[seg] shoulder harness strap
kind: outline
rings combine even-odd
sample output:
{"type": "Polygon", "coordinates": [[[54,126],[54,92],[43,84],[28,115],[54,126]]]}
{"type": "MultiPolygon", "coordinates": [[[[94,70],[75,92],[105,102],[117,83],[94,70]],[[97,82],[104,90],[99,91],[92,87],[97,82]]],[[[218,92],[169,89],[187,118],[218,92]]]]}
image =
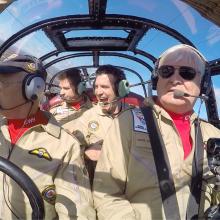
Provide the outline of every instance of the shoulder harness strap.
{"type": "Polygon", "coordinates": [[[177,200],[175,187],[173,179],[171,172],[170,165],[166,149],[155,117],[153,113],[153,110],[151,106],[146,106],[146,104],[144,104],[144,105],[141,109],[143,113],[147,126],[149,134],[150,140],[151,145],[158,177],[159,186],[166,219],[178,220],[181,219],[177,200]]]}

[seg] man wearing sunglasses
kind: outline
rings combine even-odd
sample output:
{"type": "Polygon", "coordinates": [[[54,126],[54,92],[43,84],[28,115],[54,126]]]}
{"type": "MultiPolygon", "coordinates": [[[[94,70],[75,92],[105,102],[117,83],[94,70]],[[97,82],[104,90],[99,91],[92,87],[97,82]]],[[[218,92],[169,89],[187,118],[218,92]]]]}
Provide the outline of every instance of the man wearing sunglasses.
{"type": "Polygon", "coordinates": [[[156,66],[153,77],[153,83],[157,90],[158,100],[157,98],[157,103],[162,107],[168,111],[179,114],[190,114],[196,101],[196,98],[192,96],[199,96],[202,78],[205,72],[205,68],[206,62],[204,57],[198,52],[190,47],[186,45],[184,46],[174,47],[162,54],[156,63],[156,66]],[[176,90],[192,95],[188,97],[175,98],[174,93],[175,89],[176,90]],[[178,53],[180,49],[182,53],[178,53]]]}
{"type": "MultiPolygon", "coordinates": [[[[153,75],[153,81],[154,87],[157,91],[157,97],[145,101],[151,108],[155,124],[157,129],[152,133],[153,128],[147,121],[147,132],[142,132],[142,137],[136,124],[137,118],[144,122],[143,116],[140,113],[136,118],[122,114],[113,122],[104,140],[102,151],[97,164],[93,189],[94,203],[99,219],[106,219],[110,220],[117,219],[141,220],[150,219],[203,219],[205,210],[210,206],[216,196],[212,187],[211,182],[214,178],[207,165],[207,158],[205,150],[208,139],[214,137],[220,137],[220,131],[209,123],[204,120],[200,119],[193,109],[196,99],[200,94],[202,80],[205,74],[206,61],[202,54],[194,48],[190,46],[181,44],[173,47],[164,52],[157,61],[153,75]],[[152,135],[156,140],[152,141],[152,135]]],[[[148,121],[152,121],[149,116],[148,121]]]]}

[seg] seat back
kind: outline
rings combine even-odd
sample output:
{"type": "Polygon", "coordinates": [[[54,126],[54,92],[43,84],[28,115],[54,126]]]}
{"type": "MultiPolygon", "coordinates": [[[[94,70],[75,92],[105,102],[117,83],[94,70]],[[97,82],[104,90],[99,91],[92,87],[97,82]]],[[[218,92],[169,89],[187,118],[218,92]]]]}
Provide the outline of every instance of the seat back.
{"type": "Polygon", "coordinates": [[[140,95],[136,94],[138,93],[130,92],[126,97],[122,99],[122,101],[130,105],[132,105],[136,107],[138,107],[142,106],[144,99],[144,97],[140,95]]]}

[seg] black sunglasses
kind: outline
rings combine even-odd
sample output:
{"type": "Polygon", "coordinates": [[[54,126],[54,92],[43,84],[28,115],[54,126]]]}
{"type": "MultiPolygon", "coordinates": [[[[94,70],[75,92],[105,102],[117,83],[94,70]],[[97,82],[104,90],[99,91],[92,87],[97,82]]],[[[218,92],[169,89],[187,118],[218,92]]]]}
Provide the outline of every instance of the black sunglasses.
{"type": "Polygon", "coordinates": [[[196,75],[196,71],[195,69],[191,67],[185,66],[176,67],[168,65],[163,65],[158,68],[158,74],[163,78],[168,78],[172,76],[174,73],[176,68],[177,69],[179,70],[179,74],[183,79],[188,80],[192,80],[194,79],[196,75]]]}

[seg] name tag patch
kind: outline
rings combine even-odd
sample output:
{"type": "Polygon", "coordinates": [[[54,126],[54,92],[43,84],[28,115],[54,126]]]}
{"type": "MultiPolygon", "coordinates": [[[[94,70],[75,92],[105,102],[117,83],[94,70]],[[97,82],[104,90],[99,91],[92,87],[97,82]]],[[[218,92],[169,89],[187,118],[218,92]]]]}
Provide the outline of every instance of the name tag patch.
{"type": "Polygon", "coordinates": [[[143,115],[140,109],[134,108],[136,109],[132,109],[134,125],[134,131],[142,132],[147,133],[147,126],[143,115]]]}
{"type": "Polygon", "coordinates": [[[69,110],[66,108],[64,108],[61,106],[57,108],[56,113],[57,114],[64,114],[68,113],[69,110]]]}

